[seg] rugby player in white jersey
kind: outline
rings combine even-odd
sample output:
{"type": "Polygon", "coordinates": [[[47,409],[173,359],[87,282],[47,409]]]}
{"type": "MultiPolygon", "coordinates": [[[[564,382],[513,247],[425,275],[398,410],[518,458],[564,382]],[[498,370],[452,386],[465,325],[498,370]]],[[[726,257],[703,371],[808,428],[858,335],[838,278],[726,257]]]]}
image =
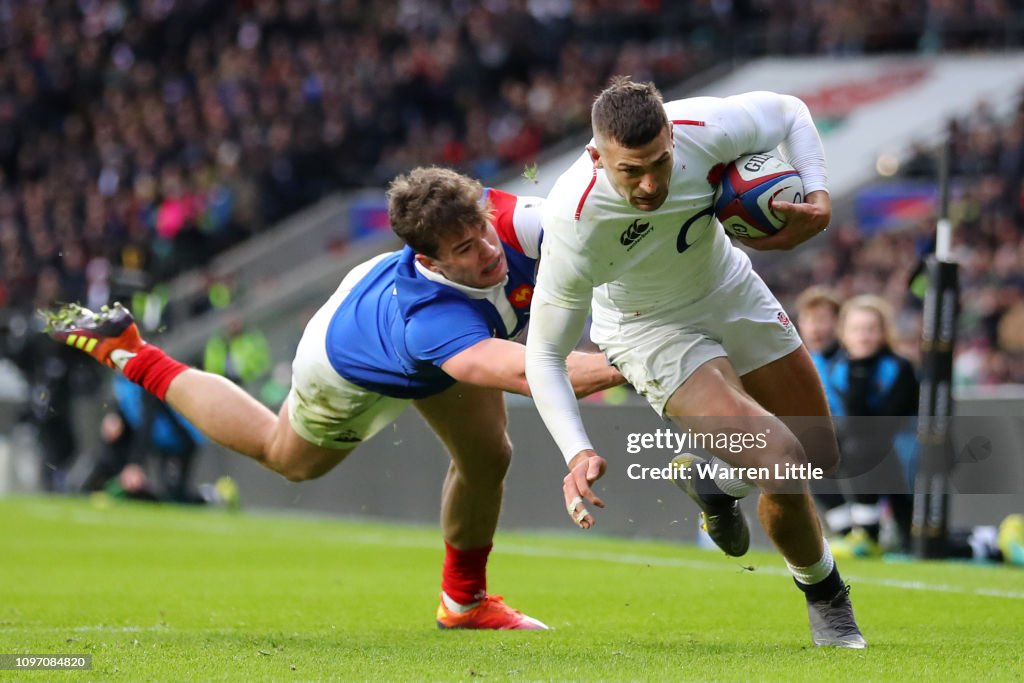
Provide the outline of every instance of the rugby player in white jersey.
{"type": "MultiPolygon", "coordinates": [[[[605,506],[590,488],[607,466],[587,437],[565,368],[565,359],[580,336],[593,303],[592,339],[657,412],[685,429],[765,435],[768,447],[735,452],[710,449],[733,467],[816,466],[829,473],[838,465],[838,451],[830,424],[826,399],[809,355],[781,306],[756,273],[745,253],[732,245],[713,215],[712,198],[724,165],[744,154],[768,151],[780,146],[805,183],[805,204],[775,203],[775,209],[788,217],[785,228],[772,237],[744,242],[755,249],[790,249],[826,229],[832,213],[821,141],[805,104],[795,97],[760,91],[726,98],[694,98],[664,103],[655,86],[617,78],[595,101],[592,111],[593,139],[579,159],[559,178],[549,195],[542,218],[545,235],[527,346],[527,375],[538,409],[570,468],[562,486],[568,513],[579,526],[589,528],[595,521],[584,503],[605,506]],[[778,416],[816,416],[828,437],[802,442],[778,416]]],[[[807,599],[814,644],[863,649],[867,645],[855,621],[848,593],[825,542],[806,481],[760,480],[759,518],[807,599]]],[[[749,544],[749,532],[737,500],[755,487],[742,479],[720,484],[698,479],[682,486],[701,509],[705,526],[718,545],[730,555],[743,555],[749,544]]],[[[680,464],[693,465],[699,458],[688,454],[680,464]]]]}

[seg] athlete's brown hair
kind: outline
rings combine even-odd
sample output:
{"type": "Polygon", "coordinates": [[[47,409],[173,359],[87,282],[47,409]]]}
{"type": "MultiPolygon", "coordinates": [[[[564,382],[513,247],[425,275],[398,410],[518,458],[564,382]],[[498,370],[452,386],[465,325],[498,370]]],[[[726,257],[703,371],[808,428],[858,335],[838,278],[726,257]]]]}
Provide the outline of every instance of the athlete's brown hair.
{"type": "Polygon", "coordinates": [[[448,235],[460,236],[470,227],[481,225],[490,219],[487,207],[481,201],[484,189],[479,182],[449,169],[437,167],[421,167],[395,178],[391,183],[387,192],[389,221],[394,232],[416,252],[435,259],[442,237],[448,235]]]}

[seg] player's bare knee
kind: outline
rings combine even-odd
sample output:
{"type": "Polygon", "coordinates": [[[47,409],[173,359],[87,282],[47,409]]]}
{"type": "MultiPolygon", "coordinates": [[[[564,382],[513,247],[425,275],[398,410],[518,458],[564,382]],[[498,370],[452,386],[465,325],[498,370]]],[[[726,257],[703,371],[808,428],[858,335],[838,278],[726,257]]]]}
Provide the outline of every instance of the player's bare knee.
{"type": "Polygon", "coordinates": [[[825,426],[819,426],[815,424],[804,424],[796,423],[790,427],[800,440],[810,464],[822,470],[823,474],[828,475],[833,474],[839,467],[840,455],[835,432],[831,425],[825,426]]]}
{"type": "Polygon", "coordinates": [[[768,441],[767,448],[762,450],[758,459],[758,466],[768,473],[768,477],[760,477],[757,483],[762,492],[768,494],[793,494],[803,490],[803,483],[807,477],[808,458],[799,440],[788,429],[777,433],[768,441]]]}
{"type": "Polygon", "coordinates": [[[460,477],[476,486],[489,487],[500,486],[503,482],[512,458],[512,445],[506,434],[499,439],[495,439],[492,445],[479,449],[468,457],[453,458],[453,465],[460,477]]]}
{"type": "Polygon", "coordinates": [[[319,462],[315,459],[304,457],[302,453],[285,447],[280,441],[275,440],[266,451],[265,458],[265,465],[291,482],[301,482],[317,478],[323,475],[327,470],[320,466],[319,462]]]}
{"type": "Polygon", "coordinates": [[[807,450],[809,459],[813,465],[821,469],[825,475],[833,475],[839,468],[841,460],[841,456],[837,440],[834,431],[828,430],[826,437],[821,440],[820,446],[817,444],[809,444],[804,448],[807,450]]]}
{"type": "Polygon", "coordinates": [[[275,457],[269,463],[273,470],[277,472],[289,481],[294,482],[302,482],[322,476],[323,471],[317,471],[315,464],[287,454],[279,452],[276,453],[272,452],[275,457]]]}
{"type": "Polygon", "coordinates": [[[495,483],[499,483],[503,481],[510,466],[513,451],[511,442],[507,435],[503,435],[498,444],[488,456],[483,461],[487,474],[495,483]]]}
{"type": "Polygon", "coordinates": [[[308,480],[309,478],[306,474],[298,470],[288,468],[280,472],[289,482],[297,483],[308,480]]]}
{"type": "Polygon", "coordinates": [[[783,465],[791,464],[798,465],[807,463],[807,455],[800,441],[789,429],[774,427],[759,433],[764,437],[757,441],[752,449],[747,451],[754,465],[761,467],[771,467],[777,463],[783,465]]]}
{"type": "Polygon", "coordinates": [[[288,464],[279,472],[288,480],[295,483],[307,481],[321,477],[327,470],[313,465],[297,464],[288,464]]]}

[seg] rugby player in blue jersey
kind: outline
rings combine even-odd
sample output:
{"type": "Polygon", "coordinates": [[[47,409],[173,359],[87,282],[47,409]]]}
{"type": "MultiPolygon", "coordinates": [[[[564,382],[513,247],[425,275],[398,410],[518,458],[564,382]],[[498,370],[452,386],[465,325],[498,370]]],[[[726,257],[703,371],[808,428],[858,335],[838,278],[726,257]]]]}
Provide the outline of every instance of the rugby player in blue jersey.
{"type": "MultiPolygon", "coordinates": [[[[390,224],[407,245],[402,251],[383,254],[353,269],[307,325],[294,359],[291,391],[278,416],[226,379],[181,364],[141,338],[129,313],[118,304],[97,314],[73,304],[50,316],[50,334],[55,340],[78,347],[167,402],[212,439],[295,481],[317,478],[332,469],[357,446],[394,421],[411,401],[450,451],[451,463],[442,492],[442,524],[446,548],[437,623],[441,628],[546,629],[544,623],[518,612],[486,592],[486,563],[500,512],[504,478],[511,456],[503,391],[528,395],[524,346],[511,341],[528,321],[541,238],[541,199],[505,194],[445,168],[419,168],[392,181],[388,194],[390,224]]],[[[623,377],[599,354],[573,353],[568,360],[574,392],[581,396],[623,383],[623,377]]]]}

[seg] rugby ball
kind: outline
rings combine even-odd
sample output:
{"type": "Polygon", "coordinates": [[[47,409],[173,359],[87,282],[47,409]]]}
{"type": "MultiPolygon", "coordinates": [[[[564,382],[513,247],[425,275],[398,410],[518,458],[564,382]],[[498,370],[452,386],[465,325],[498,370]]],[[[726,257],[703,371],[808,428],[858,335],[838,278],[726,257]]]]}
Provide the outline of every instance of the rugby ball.
{"type": "Polygon", "coordinates": [[[734,236],[756,239],[773,235],[785,226],[785,216],[774,211],[773,203],[780,200],[795,203],[803,202],[804,190],[800,176],[792,166],[772,153],[758,153],[744,156],[726,165],[714,198],[714,212],[728,233],[734,236]]]}

